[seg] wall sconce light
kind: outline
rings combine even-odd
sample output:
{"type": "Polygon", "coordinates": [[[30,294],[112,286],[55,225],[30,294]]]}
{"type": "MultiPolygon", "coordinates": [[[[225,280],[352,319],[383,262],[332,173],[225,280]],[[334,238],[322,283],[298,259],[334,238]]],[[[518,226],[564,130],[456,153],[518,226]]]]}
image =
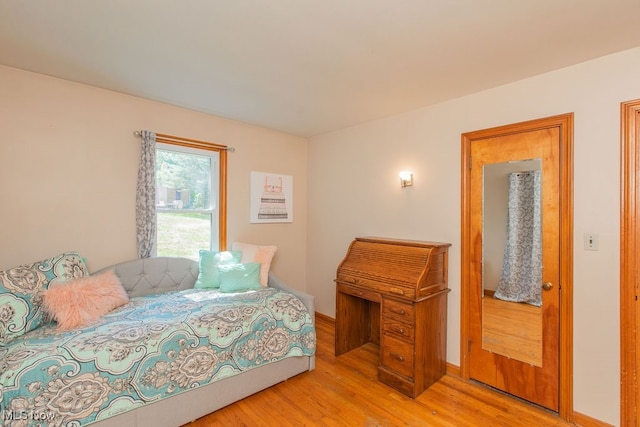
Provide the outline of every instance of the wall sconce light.
{"type": "Polygon", "coordinates": [[[402,188],[408,187],[413,185],[413,174],[407,171],[403,171],[399,173],[401,185],[402,188]]]}

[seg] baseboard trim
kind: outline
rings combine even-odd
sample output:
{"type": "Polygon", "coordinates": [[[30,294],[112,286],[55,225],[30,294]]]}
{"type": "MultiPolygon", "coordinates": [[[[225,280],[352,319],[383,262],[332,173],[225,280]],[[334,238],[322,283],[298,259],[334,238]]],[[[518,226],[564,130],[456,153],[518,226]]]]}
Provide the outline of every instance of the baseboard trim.
{"type": "Polygon", "coordinates": [[[582,427],[613,427],[613,425],[599,420],[591,417],[587,415],[579,413],[574,411],[573,413],[572,422],[576,425],[582,427]]]}
{"type": "Polygon", "coordinates": [[[446,374],[460,378],[461,377],[460,372],[460,367],[451,363],[447,362],[446,365],[446,374]]]}
{"type": "Polygon", "coordinates": [[[315,314],[316,319],[320,319],[325,322],[329,323],[334,326],[335,326],[335,318],[333,318],[329,316],[322,313],[316,311],[315,314]]]}

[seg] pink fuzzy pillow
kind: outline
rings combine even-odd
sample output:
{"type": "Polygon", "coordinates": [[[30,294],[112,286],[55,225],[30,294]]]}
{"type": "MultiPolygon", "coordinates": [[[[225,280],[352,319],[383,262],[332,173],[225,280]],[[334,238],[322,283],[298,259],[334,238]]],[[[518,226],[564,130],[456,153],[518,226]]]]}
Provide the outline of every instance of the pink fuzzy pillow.
{"type": "Polygon", "coordinates": [[[112,270],[102,273],[77,279],[51,286],[44,292],[43,301],[43,308],[58,324],[58,330],[67,330],[91,324],[104,315],[116,308],[127,303],[129,298],[118,277],[112,270]]]}

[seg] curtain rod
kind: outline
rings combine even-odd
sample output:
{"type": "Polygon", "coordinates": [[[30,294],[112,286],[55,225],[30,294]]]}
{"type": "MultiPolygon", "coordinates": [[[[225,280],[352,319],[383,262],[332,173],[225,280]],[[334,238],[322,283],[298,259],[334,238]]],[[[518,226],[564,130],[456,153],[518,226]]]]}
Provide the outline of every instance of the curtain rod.
{"type": "MultiPolygon", "coordinates": [[[[158,142],[168,141],[172,142],[185,143],[190,145],[206,147],[212,147],[230,152],[234,152],[235,148],[215,143],[180,137],[164,134],[156,133],[156,139],[161,140],[158,142]]],[[[133,132],[134,136],[141,138],[142,132],[137,130],[133,132]]]]}

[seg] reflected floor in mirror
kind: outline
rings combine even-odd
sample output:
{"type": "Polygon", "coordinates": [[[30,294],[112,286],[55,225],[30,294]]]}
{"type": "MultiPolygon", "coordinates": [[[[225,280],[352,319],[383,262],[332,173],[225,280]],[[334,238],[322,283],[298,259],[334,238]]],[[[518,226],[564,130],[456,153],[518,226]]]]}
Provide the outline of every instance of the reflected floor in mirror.
{"type": "Polygon", "coordinates": [[[537,366],[542,366],[542,308],[528,304],[504,301],[487,295],[483,299],[483,324],[482,349],[537,366]]]}

